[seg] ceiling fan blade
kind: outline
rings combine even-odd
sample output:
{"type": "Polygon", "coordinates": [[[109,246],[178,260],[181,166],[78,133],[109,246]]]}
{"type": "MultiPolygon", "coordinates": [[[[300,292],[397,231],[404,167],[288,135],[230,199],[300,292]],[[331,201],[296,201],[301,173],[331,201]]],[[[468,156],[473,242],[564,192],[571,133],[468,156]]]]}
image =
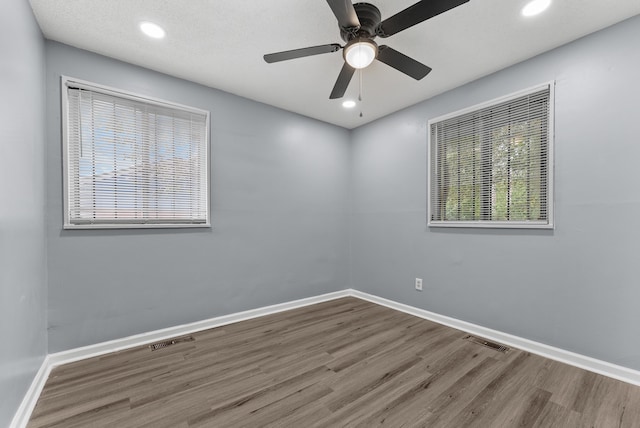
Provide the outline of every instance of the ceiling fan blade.
{"type": "Polygon", "coordinates": [[[351,0],[327,0],[327,2],[331,8],[333,12],[336,17],[340,27],[347,29],[351,29],[360,27],[360,22],[353,6],[351,0]]]}
{"type": "Polygon", "coordinates": [[[328,44],[327,45],[323,45],[304,48],[292,50],[269,54],[265,54],[263,57],[267,63],[271,63],[293,59],[309,56],[327,53],[335,52],[342,48],[340,44],[328,44]]]}
{"type": "Polygon", "coordinates": [[[377,59],[382,62],[411,77],[417,80],[419,80],[426,76],[432,69],[429,67],[395,50],[385,45],[381,45],[379,48],[377,59]]]}
{"type": "Polygon", "coordinates": [[[350,82],[355,71],[355,68],[352,67],[345,62],[342,68],[332,91],[329,98],[331,99],[335,99],[343,97],[350,82]]]}
{"type": "Polygon", "coordinates": [[[435,16],[468,2],[470,0],[423,0],[386,19],[379,24],[376,30],[377,35],[381,37],[388,37],[413,26],[435,16]]]}

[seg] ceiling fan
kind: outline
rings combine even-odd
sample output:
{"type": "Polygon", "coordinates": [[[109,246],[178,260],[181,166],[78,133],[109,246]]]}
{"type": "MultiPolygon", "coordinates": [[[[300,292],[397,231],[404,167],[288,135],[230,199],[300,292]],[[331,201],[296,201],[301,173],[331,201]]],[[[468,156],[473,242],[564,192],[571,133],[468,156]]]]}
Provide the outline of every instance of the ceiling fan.
{"type": "Polygon", "coordinates": [[[345,47],[335,43],[280,52],[264,55],[264,61],[271,63],[315,55],[335,52],[342,49],[345,62],[340,72],[329,98],[334,99],[343,97],[356,69],[365,68],[376,59],[417,80],[421,79],[431,72],[431,68],[385,45],[377,45],[373,39],[377,37],[386,38],[442,13],[468,2],[470,0],[423,0],[382,21],[379,9],[374,5],[367,3],[358,3],[352,4],[351,0],[326,0],[338,21],[341,37],[346,43],[345,47]]]}

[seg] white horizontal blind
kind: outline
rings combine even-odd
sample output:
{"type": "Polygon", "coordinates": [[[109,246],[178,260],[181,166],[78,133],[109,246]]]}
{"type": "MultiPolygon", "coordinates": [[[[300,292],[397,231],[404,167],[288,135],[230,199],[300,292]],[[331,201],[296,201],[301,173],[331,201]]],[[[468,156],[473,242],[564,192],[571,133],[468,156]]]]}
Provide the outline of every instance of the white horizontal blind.
{"type": "Polygon", "coordinates": [[[208,223],[208,156],[207,113],[191,111],[153,101],[148,102],[136,97],[130,98],[84,85],[76,87],[71,81],[66,84],[67,98],[66,160],[67,170],[67,210],[66,217],[68,225],[200,225],[208,223]]]}
{"type": "Polygon", "coordinates": [[[551,93],[550,84],[529,93],[469,111],[465,111],[430,123],[430,225],[444,225],[455,223],[491,225],[549,225],[550,201],[550,139],[551,93]]]}

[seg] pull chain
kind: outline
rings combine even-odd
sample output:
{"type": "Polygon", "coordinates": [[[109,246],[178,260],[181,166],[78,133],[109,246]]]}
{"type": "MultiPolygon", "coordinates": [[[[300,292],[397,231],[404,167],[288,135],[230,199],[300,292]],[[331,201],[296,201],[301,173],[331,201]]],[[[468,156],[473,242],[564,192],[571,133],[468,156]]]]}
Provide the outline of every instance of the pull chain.
{"type": "Polygon", "coordinates": [[[359,78],[359,91],[358,100],[360,104],[360,108],[361,110],[359,116],[359,117],[363,117],[362,108],[362,69],[360,69],[358,70],[359,78]]]}

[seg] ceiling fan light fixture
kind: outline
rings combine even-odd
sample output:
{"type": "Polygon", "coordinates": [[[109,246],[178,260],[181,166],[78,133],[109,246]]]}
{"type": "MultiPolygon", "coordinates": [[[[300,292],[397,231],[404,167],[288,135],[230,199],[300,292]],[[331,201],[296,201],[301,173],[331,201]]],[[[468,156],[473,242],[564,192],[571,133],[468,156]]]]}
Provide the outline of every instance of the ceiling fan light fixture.
{"type": "Polygon", "coordinates": [[[540,14],[550,6],[552,0],[532,0],[523,7],[522,11],[522,15],[528,17],[534,16],[540,14]]]}
{"type": "Polygon", "coordinates": [[[376,43],[368,39],[354,39],[344,47],[344,59],[350,66],[356,69],[361,69],[370,65],[377,56],[378,48],[376,43]]]}

